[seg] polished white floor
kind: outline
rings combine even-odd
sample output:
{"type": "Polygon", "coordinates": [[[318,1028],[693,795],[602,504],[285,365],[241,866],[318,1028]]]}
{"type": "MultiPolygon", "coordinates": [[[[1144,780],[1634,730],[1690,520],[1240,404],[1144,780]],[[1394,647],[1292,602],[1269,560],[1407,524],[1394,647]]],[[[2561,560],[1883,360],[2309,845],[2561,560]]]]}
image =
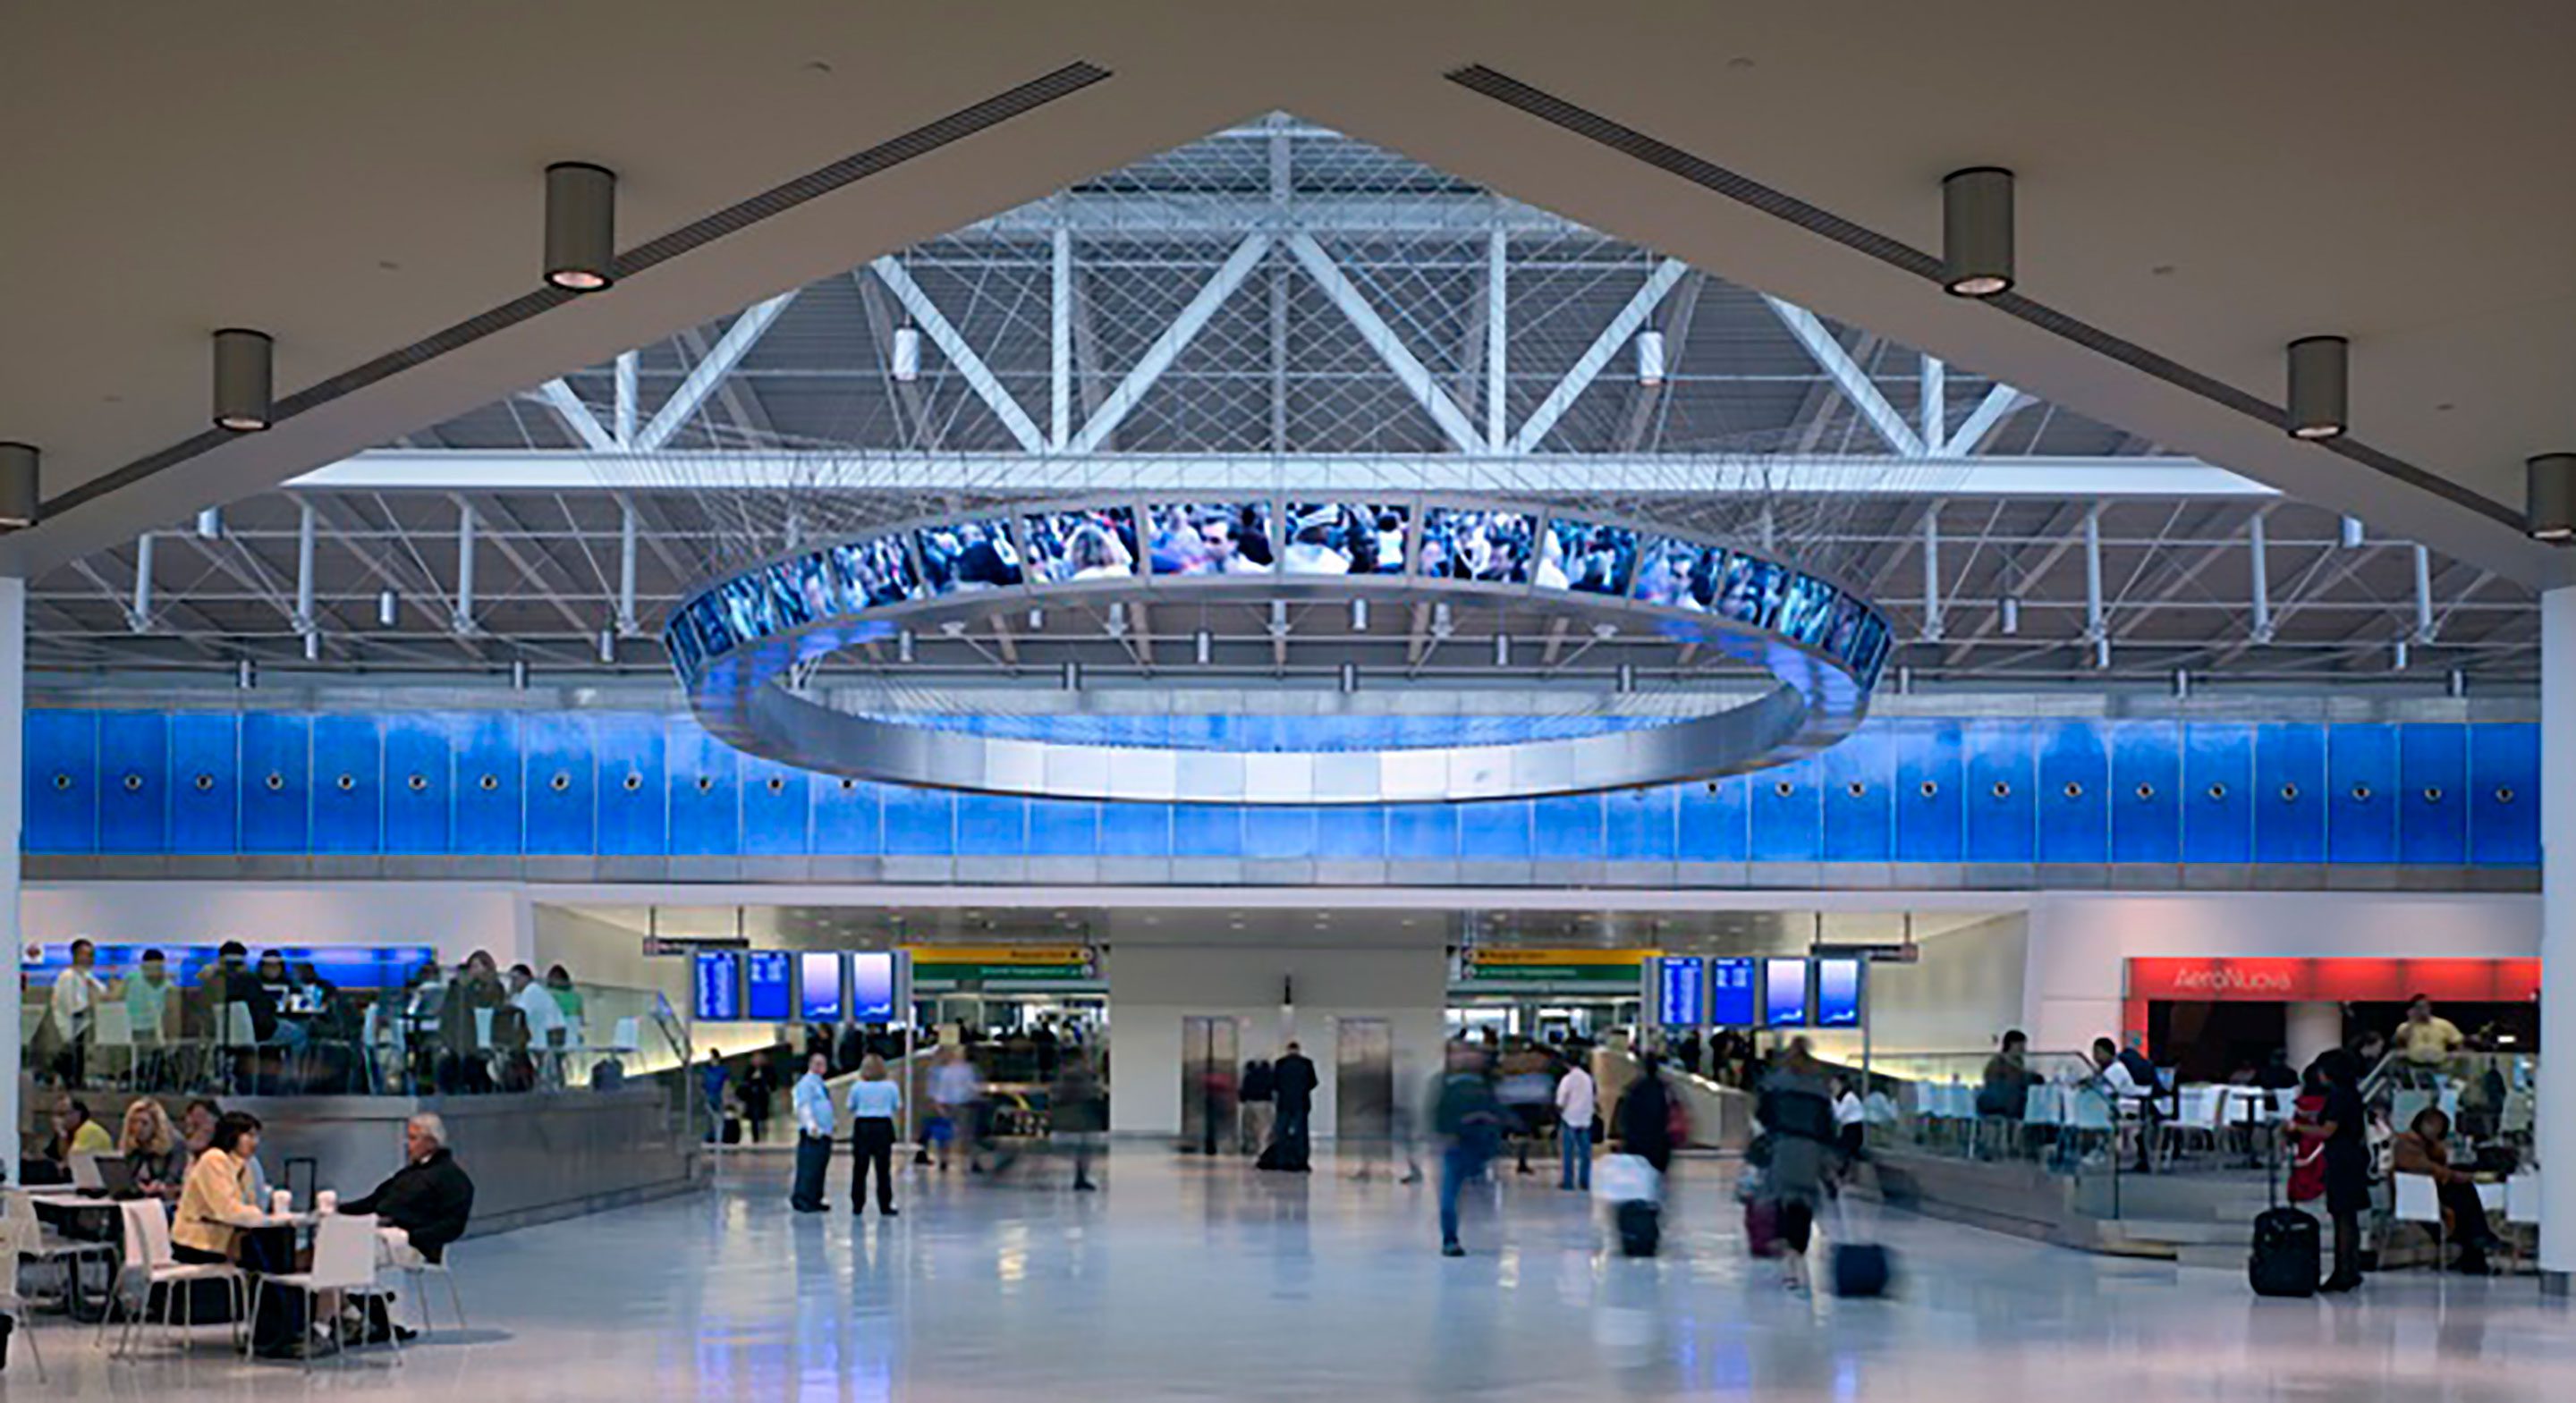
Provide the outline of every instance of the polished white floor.
{"type": "Polygon", "coordinates": [[[309,1392],[403,1400],[926,1399],[1104,1399],[1657,1398],[1723,1394],[1805,1399],[2046,1399],[2053,1403],[2147,1403],[2151,1400],[2567,1399],[2576,1375],[2576,1318],[2541,1303],[2533,1283],[2385,1276],[2348,1301],[2261,1301],[2234,1274],[2098,1258],[1917,1219],[1882,1223],[1908,1274],[1894,1300],[1860,1303],[1792,1298],[1743,1253],[1739,1216],[1714,1165],[1684,1165],[1665,1257],[1633,1262],[1605,1254],[1587,1202],[1510,1173],[1468,1218],[1469,1259],[1437,1257],[1430,1190],[1328,1174],[1289,1179],[1137,1148],[1116,1155],[1105,1194],[1074,1196],[1052,1172],[1002,1184],[910,1172],[896,1220],[848,1216],[844,1160],[833,1172],[834,1214],[801,1218],[785,1210],[782,1157],[737,1159],[707,1193],[466,1243],[458,1255],[474,1329],[413,1347],[401,1368],[374,1354],[314,1371],[223,1357],[211,1332],[193,1356],[151,1341],[135,1360],[112,1362],[60,1321],[39,1323],[54,1383],[40,1387],[20,1350],[0,1390],[19,1397],[266,1399],[309,1392]]]}

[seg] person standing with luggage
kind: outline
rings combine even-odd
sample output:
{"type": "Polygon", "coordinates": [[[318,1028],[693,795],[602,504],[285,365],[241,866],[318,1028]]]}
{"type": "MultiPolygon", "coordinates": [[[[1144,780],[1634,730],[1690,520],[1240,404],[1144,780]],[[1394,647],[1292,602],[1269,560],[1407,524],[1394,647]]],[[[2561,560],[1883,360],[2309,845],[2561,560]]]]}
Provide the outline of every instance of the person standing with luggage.
{"type": "Polygon", "coordinates": [[[765,1129],[771,1115],[777,1076],[766,1051],[755,1051],[740,1081],[738,1093],[746,1126],[746,1143],[757,1145],[765,1139],[765,1129]]]}
{"type": "Polygon", "coordinates": [[[795,1211],[809,1213],[827,1211],[823,1197],[834,1132],[834,1114],[826,1081],[829,1068],[829,1056],[816,1052],[808,1056],[806,1072],[793,1087],[791,1098],[798,1136],[790,1204],[795,1211]]]}
{"type": "Polygon", "coordinates": [[[1597,1084],[1584,1064],[1579,1049],[1555,1087],[1554,1100],[1559,1120],[1560,1190],[1588,1192],[1592,1186],[1592,1128],[1597,1106],[1597,1084]]]}
{"type": "Polygon", "coordinates": [[[883,1058],[870,1052],[861,1060],[858,1080],[851,1087],[847,1102],[853,1121],[851,1199],[853,1216],[864,1211],[867,1181],[872,1168],[877,1178],[877,1201],[880,1217],[898,1216],[893,1201],[892,1152],[897,1139],[896,1123],[902,1108],[901,1086],[889,1078],[883,1058]]]}
{"type": "Polygon", "coordinates": [[[1641,1158],[1660,1175],[1668,1173],[1675,1145],[1672,1133],[1673,1109],[1670,1088],[1661,1071],[1661,1058],[1648,1052],[1639,1059],[1639,1072],[1617,1103],[1616,1134],[1621,1151],[1641,1158]]]}
{"type": "Polygon", "coordinates": [[[1433,1119],[1436,1131],[1443,1138],[1438,1193],[1442,1256],[1461,1257],[1466,1254],[1459,1236],[1459,1200],[1466,1184],[1485,1173],[1500,1150],[1504,1116],[1485,1070],[1483,1054],[1463,1043],[1452,1043],[1447,1054],[1447,1066],[1436,1097],[1433,1119]]]}
{"type": "Polygon", "coordinates": [[[1770,1141],[1769,1164],[1765,1167],[1763,1192],[1771,1205],[1784,1263],[1784,1286],[1803,1295],[1809,1290],[1806,1257],[1811,1244],[1815,1211],[1824,1197],[1828,1168],[1835,1150],[1836,1128],[1828,1081],[1813,1057],[1807,1039],[1795,1038],[1772,1071],[1763,1079],[1755,1119],[1770,1141]]]}
{"type": "Polygon", "coordinates": [[[2333,1294],[2357,1289],[2363,1282],[2361,1266],[2362,1216],[2370,1207],[2371,1159],[2367,1136],[2367,1111],[2359,1088],[2363,1065],[2353,1053],[2339,1049],[2327,1053],[2318,1061],[2325,1089],[2324,1104],[2317,1117],[2316,1130],[2324,1144],[2326,1205],[2334,1230],[2334,1270],[2320,1289],[2333,1294]]]}
{"type": "Polygon", "coordinates": [[[1049,1089],[1050,1135],[1070,1145],[1074,1167],[1073,1189],[1083,1193],[1098,1189],[1090,1176],[1095,1136],[1106,1129],[1101,1084],[1086,1055],[1079,1047],[1061,1052],[1058,1072],[1049,1089]]]}
{"type": "Polygon", "coordinates": [[[1242,1152],[1258,1156],[1268,1145],[1274,1122],[1275,1080],[1272,1062],[1256,1056],[1246,1062],[1242,1071],[1238,1092],[1242,1152]]]}

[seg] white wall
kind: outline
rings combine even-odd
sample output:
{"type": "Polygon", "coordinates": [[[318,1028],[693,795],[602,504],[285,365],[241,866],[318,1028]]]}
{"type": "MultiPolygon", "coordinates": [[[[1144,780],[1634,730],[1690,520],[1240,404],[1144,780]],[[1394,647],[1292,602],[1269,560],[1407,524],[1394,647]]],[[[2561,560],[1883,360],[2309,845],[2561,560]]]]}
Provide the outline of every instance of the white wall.
{"type": "MultiPolygon", "coordinates": [[[[685,1019],[692,1007],[692,962],[684,956],[645,956],[642,931],[547,903],[533,903],[531,909],[533,966],[541,973],[553,964],[563,964],[576,981],[660,992],[685,1019]]],[[[688,1019],[693,1050],[701,1055],[712,1049],[727,1057],[772,1046],[783,1040],[783,1025],[747,1023],[701,1023],[688,1019]]]]}
{"type": "Polygon", "coordinates": [[[2424,957],[2533,958],[2539,954],[2540,902],[2532,895],[2432,895],[2357,893],[2045,895],[2031,909],[2023,1022],[2038,1050],[2061,1051],[2082,1048],[2098,1036],[2117,1036],[2122,1024],[2125,960],[2142,957],[2424,957]]]}
{"type": "MultiPolygon", "coordinates": [[[[1871,1050],[1878,1056],[1913,1054],[1983,1054],[1991,1050],[2000,1032],[2021,1022],[2030,925],[2025,913],[2014,912],[1921,939],[1919,960],[1912,964],[1871,964],[1865,972],[1871,1050]]],[[[1853,1032],[1820,1032],[1810,1035],[1821,1053],[1857,1063],[1862,1039],[1853,1032]]]]}
{"type": "Polygon", "coordinates": [[[101,943],[211,945],[236,939],[255,950],[271,945],[344,946],[430,945],[445,964],[461,963],[475,949],[487,950],[502,967],[530,959],[534,948],[527,901],[517,888],[456,883],[357,882],[324,884],[123,880],[88,883],[29,883],[20,902],[23,940],[51,944],[86,936],[101,943]]]}
{"type": "Polygon", "coordinates": [[[1113,1068],[1111,1131],[1120,1134],[1178,1135],[1181,1124],[1181,1021],[1186,1015],[1236,1016],[1245,1022],[1241,1055],[1275,1057],[1288,1037],[1299,1039],[1322,1079],[1313,1119],[1317,1137],[1330,1137],[1336,1113],[1334,1062],[1336,1018],[1381,1017],[1391,1021],[1399,1097],[1408,1094],[1411,1080],[1427,1081],[1439,1062],[1448,959],[1440,948],[1406,949],[1155,946],[1121,944],[1107,952],[1113,1068]],[[1294,982],[1294,1017],[1282,1028],[1282,987],[1294,982]]]}

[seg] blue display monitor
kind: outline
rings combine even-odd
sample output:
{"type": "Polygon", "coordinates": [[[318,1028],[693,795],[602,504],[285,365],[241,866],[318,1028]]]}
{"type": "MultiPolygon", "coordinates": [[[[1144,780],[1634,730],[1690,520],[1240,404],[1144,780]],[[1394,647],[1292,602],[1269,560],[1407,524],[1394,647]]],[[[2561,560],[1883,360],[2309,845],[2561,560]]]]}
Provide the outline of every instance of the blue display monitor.
{"type": "Polygon", "coordinates": [[[751,951],[745,957],[746,979],[745,1016],[752,1021],[778,1023],[794,1019],[794,954],[784,951],[751,951]]]}
{"type": "Polygon", "coordinates": [[[1771,958],[1763,961],[1762,1025],[1766,1027],[1802,1027],[1808,1025],[1808,962],[1798,959],[1771,958]]]}
{"type": "Polygon", "coordinates": [[[1659,959],[1658,1023],[1667,1028],[1697,1027],[1702,1021],[1706,1003],[1707,960],[1699,957],[1668,957],[1659,959]]]}
{"type": "Polygon", "coordinates": [[[888,1023],[896,1020],[895,954],[890,951],[852,953],[849,957],[852,973],[850,1020],[859,1023],[888,1023]]]}
{"type": "Polygon", "coordinates": [[[843,956],[837,952],[804,952],[797,956],[799,1021],[810,1024],[835,1024],[844,1021],[846,1006],[843,982],[843,956]]]}
{"type": "Polygon", "coordinates": [[[742,952],[731,949],[706,949],[693,952],[693,1016],[697,1022],[730,1022],[742,1019],[742,952]]]}
{"type": "Polygon", "coordinates": [[[1815,1023],[1824,1028],[1854,1027],[1859,1026],[1861,1007],[1862,960],[1837,957],[1815,960],[1815,1023]]]}
{"type": "Polygon", "coordinates": [[[1709,960],[1710,1011],[1708,1020],[1713,1026],[1748,1028],[1758,1026],[1760,1021],[1756,984],[1757,959],[1737,957],[1709,960]]]}

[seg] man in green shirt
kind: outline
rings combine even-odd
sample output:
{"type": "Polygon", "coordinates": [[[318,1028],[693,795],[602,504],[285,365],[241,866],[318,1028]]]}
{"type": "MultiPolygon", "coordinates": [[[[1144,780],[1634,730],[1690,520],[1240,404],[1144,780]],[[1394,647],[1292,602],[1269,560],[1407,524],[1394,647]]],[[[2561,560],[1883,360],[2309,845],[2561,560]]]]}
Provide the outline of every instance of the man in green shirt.
{"type": "Polygon", "coordinates": [[[167,1022],[171,985],[163,952],[156,948],[143,951],[137,970],[125,980],[123,992],[132,1033],[137,1043],[158,1043],[166,1040],[169,1030],[167,1022]]]}

